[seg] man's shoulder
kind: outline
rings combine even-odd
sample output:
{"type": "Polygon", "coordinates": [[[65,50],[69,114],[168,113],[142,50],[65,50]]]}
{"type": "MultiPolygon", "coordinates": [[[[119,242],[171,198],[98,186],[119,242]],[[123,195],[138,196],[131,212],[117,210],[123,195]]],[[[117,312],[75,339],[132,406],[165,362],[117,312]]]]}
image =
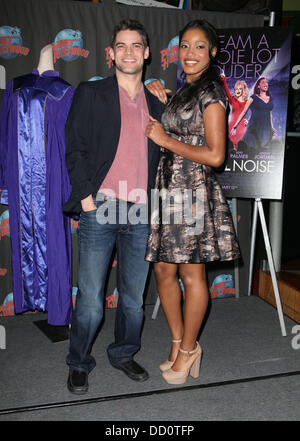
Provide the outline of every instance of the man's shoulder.
{"type": "Polygon", "coordinates": [[[117,83],[115,77],[116,76],[112,76],[108,77],[96,80],[89,81],[85,81],[80,83],[77,88],[79,90],[92,91],[90,92],[101,91],[106,91],[114,87],[117,83]]]}

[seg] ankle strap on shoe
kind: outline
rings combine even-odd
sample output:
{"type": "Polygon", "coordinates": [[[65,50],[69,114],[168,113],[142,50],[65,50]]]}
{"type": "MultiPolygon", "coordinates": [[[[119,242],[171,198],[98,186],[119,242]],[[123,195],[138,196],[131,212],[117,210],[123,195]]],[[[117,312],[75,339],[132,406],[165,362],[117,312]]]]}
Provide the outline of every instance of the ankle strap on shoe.
{"type": "Polygon", "coordinates": [[[196,348],[194,350],[188,351],[184,350],[180,348],[179,349],[180,352],[187,354],[193,354],[197,352],[198,350],[199,344],[197,340],[196,342],[196,348]]]}
{"type": "Polygon", "coordinates": [[[182,341],[182,339],[177,339],[179,340],[172,340],[173,343],[181,343],[182,341]]]}

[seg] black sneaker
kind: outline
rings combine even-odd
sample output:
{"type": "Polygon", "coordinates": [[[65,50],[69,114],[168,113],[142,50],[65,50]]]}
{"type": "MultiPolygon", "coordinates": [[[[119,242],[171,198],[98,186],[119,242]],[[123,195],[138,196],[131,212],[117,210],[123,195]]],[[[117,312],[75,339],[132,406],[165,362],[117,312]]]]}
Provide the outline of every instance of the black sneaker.
{"type": "Polygon", "coordinates": [[[88,373],[84,372],[80,372],[75,370],[70,369],[69,374],[67,385],[70,392],[81,395],[86,393],[88,390],[89,385],[88,384],[88,373]]]}
{"type": "Polygon", "coordinates": [[[147,371],[141,366],[133,360],[129,360],[129,361],[123,363],[119,365],[113,365],[114,368],[121,370],[131,379],[135,381],[144,381],[148,379],[149,375],[147,371]]]}

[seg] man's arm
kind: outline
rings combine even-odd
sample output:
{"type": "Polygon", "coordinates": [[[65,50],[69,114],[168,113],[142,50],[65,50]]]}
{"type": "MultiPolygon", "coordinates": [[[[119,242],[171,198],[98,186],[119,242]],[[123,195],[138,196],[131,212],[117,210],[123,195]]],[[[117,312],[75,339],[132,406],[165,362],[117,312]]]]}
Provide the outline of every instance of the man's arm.
{"type": "Polygon", "coordinates": [[[72,187],[72,192],[73,196],[78,202],[83,200],[82,206],[83,210],[88,210],[94,208],[92,197],[93,187],[90,178],[90,169],[89,160],[91,136],[91,127],[92,111],[91,113],[92,92],[89,88],[87,83],[81,83],[76,90],[74,96],[66,124],[65,132],[66,140],[66,163],[72,187]]]}

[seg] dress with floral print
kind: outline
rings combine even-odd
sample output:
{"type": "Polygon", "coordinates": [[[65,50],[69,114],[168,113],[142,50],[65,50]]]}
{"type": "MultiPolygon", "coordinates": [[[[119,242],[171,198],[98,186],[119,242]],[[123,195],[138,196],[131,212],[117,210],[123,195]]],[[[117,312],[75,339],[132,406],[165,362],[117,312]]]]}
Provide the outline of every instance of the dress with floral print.
{"type": "MultiPolygon", "coordinates": [[[[229,206],[223,194],[212,167],[188,160],[166,149],[161,148],[161,156],[157,172],[155,190],[153,194],[150,231],[145,260],[153,262],[186,263],[203,263],[217,260],[226,261],[238,258],[240,254],[229,206]]],[[[193,108],[187,111],[181,108],[175,112],[167,105],[162,118],[162,124],[168,135],[183,142],[201,147],[206,144],[203,116],[204,108],[213,103],[219,103],[226,108],[227,104],[227,99],[221,85],[212,82],[209,87],[199,94],[199,99],[193,108]]]]}

